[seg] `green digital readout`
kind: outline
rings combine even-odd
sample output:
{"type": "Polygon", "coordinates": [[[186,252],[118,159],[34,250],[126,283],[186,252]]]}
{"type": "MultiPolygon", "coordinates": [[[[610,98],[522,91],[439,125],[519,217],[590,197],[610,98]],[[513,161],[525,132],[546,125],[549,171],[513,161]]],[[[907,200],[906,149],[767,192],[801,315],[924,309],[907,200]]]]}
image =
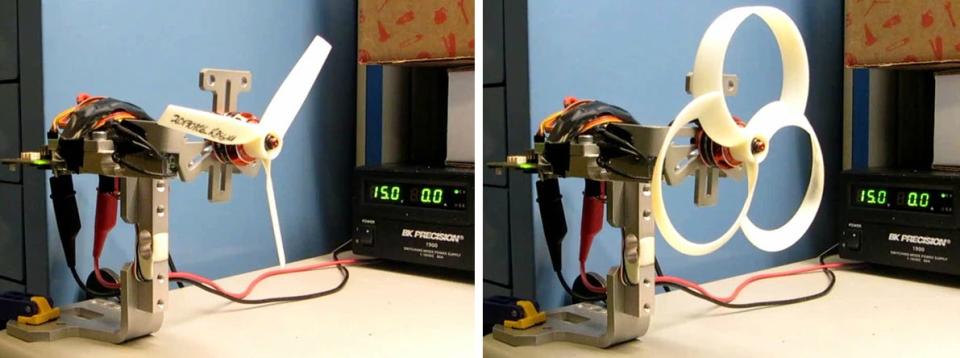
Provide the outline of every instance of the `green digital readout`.
{"type": "Polygon", "coordinates": [[[941,213],[947,214],[952,213],[954,201],[952,191],[942,190],[901,187],[873,186],[852,186],[851,201],[854,206],[886,209],[941,213]]]}
{"type": "Polygon", "coordinates": [[[391,204],[407,206],[438,208],[461,210],[465,209],[467,205],[467,192],[466,188],[438,185],[422,185],[410,183],[385,183],[367,182],[367,201],[372,203],[391,204]]]}
{"type": "Polygon", "coordinates": [[[420,189],[420,202],[422,203],[441,204],[443,201],[443,190],[438,188],[432,188],[424,188],[420,189]]]}
{"type": "Polygon", "coordinates": [[[887,191],[882,189],[861,189],[859,201],[863,203],[870,204],[877,204],[881,205],[886,204],[887,195],[887,191]]]}
{"type": "Polygon", "coordinates": [[[372,197],[375,199],[391,201],[399,201],[400,195],[400,187],[395,185],[374,185],[373,188],[372,197]]]}

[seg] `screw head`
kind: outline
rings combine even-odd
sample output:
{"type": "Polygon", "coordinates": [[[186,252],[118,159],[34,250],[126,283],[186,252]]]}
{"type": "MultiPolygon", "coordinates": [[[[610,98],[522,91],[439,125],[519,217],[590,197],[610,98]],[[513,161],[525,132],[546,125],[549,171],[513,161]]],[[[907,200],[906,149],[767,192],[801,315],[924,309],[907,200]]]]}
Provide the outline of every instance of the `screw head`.
{"type": "Polygon", "coordinates": [[[754,138],[751,144],[751,150],[753,154],[758,154],[766,150],[766,143],[762,141],[762,140],[758,138],[754,138]]]}
{"type": "Polygon", "coordinates": [[[265,142],[264,142],[266,150],[272,150],[280,146],[280,139],[276,136],[272,134],[268,134],[265,138],[265,142]]]}

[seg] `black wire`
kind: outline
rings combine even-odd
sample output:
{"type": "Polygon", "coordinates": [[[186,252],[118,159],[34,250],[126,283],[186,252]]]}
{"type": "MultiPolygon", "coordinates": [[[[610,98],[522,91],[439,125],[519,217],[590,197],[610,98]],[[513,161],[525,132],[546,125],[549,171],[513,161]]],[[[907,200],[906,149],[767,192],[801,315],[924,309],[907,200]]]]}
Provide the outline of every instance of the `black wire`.
{"type": "Polygon", "coordinates": [[[597,133],[603,135],[604,140],[605,139],[611,140],[621,145],[617,148],[626,153],[634,155],[639,159],[641,158],[645,159],[640,153],[639,149],[636,148],[633,144],[628,141],[624,139],[614,132],[606,130],[606,125],[594,128],[597,133]]]}
{"type": "Polygon", "coordinates": [[[142,273],[139,263],[138,265],[138,260],[135,259],[132,264],[132,268],[133,268],[135,272],[136,278],[138,281],[143,282],[152,281],[147,279],[146,278],[142,273]]]}
{"type": "MultiPolygon", "coordinates": [[[[827,249],[818,256],[818,260],[821,265],[825,264],[825,261],[826,257],[832,256],[834,253],[835,255],[834,251],[838,251],[839,247],[839,243],[836,243],[827,249]]],[[[823,269],[826,270],[828,269],[823,269]]]]}
{"type": "MultiPolygon", "coordinates": [[[[178,271],[174,262],[174,260],[171,253],[168,252],[168,262],[169,270],[172,272],[176,272],[178,271]]],[[[186,286],[181,282],[177,281],[176,283],[179,288],[183,288],[186,286]]]]}
{"type": "MultiPolygon", "coordinates": [[[[655,257],[654,263],[655,271],[657,276],[664,276],[662,269],[659,262],[657,258],[655,257]]],[[[664,285],[663,287],[665,292],[670,292],[671,290],[669,286],[664,285]]]]}
{"type": "MultiPolygon", "coordinates": [[[[125,135],[130,142],[147,151],[147,155],[151,157],[162,161],[165,163],[167,159],[161,151],[141,135],[126,127],[120,122],[110,122],[113,129],[121,133],[120,134],[125,135]]],[[[172,177],[176,175],[175,173],[159,172],[154,172],[134,165],[126,160],[123,155],[116,152],[112,155],[112,159],[123,167],[143,175],[160,179],[172,177]]]]}
{"type": "Polygon", "coordinates": [[[164,173],[156,172],[145,169],[138,167],[127,161],[123,156],[116,152],[115,151],[111,158],[119,164],[125,168],[146,176],[151,177],[155,179],[163,179],[172,177],[177,175],[174,173],[164,173]]]}
{"type": "Polygon", "coordinates": [[[596,159],[597,163],[600,167],[604,168],[614,173],[627,178],[636,179],[645,179],[645,178],[629,174],[613,167],[608,159],[601,156],[596,159]]]}
{"type": "MultiPolygon", "coordinates": [[[[306,300],[326,296],[340,291],[345,286],[349,279],[349,272],[345,265],[340,264],[336,265],[341,274],[342,278],[339,284],[331,289],[309,294],[277,297],[261,299],[239,299],[228,295],[222,292],[197,281],[186,278],[171,278],[171,281],[182,281],[190,283],[205,291],[216,295],[237,303],[244,304],[260,304],[282,302],[288,302],[306,300]]],[[[338,256],[341,252],[345,251],[352,240],[347,240],[333,251],[333,260],[339,260],[338,256]]]]}
{"type": "MultiPolygon", "coordinates": [[[[762,301],[747,303],[729,303],[713,299],[685,286],[673,283],[668,283],[658,282],[657,285],[668,286],[672,286],[696,297],[705,300],[722,307],[738,309],[772,306],[779,306],[800,303],[816,299],[824,296],[832,290],[836,282],[836,276],[832,270],[825,268],[821,270],[828,276],[829,284],[822,290],[814,294],[795,298],[779,300],[762,301]]],[[[824,264],[826,257],[839,247],[839,244],[835,244],[826,250],[818,256],[820,264],[824,264]]]]}
{"type": "Polygon", "coordinates": [[[113,128],[121,131],[125,134],[137,140],[132,142],[135,142],[140,146],[150,150],[154,156],[158,158],[162,158],[164,154],[144,137],[137,133],[124,126],[119,122],[110,122],[113,124],[113,128]]]}
{"type": "MultiPolygon", "coordinates": [[[[347,240],[336,248],[334,250],[332,254],[332,259],[333,257],[334,261],[338,261],[339,259],[338,255],[343,252],[347,251],[347,246],[352,242],[351,240],[347,240]]],[[[343,267],[345,270],[345,266],[337,264],[338,267],[343,267]]]]}

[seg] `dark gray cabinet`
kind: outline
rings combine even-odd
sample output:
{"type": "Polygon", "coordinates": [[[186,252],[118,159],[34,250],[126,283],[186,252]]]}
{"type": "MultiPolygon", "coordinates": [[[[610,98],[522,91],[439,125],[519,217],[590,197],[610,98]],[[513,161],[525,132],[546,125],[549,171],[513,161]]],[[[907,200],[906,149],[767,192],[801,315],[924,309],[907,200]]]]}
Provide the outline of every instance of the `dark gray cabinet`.
{"type": "MultiPolygon", "coordinates": [[[[14,158],[18,156],[21,148],[20,139],[20,118],[19,114],[20,110],[18,85],[15,83],[0,83],[0,158],[14,158]]],[[[12,171],[5,167],[0,168],[0,182],[19,183],[20,179],[20,171],[12,171]]]]}
{"type": "Polygon", "coordinates": [[[18,58],[19,50],[17,1],[13,0],[0,0],[0,81],[10,80],[18,78],[18,58]]]}
{"type": "MultiPolygon", "coordinates": [[[[484,48],[483,161],[488,162],[505,160],[506,155],[527,150],[532,146],[530,131],[527,26],[527,0],[488,0],[484,5],[484,48]]],[[[484,296],[505,295],[527,298],[535,298],[532,187],[530,175],[516,172],[509,172],[499,175],[484,167],[484,223],[483,244],[484,296]]]]}
{"type": "MultiPolygon", "coordinates": [[[[36,0],[0,0],[0,158],[17,158],[22,151],[37,150],[44,142],[45,127],[42,99],[42,65],[41,2],[36,0]]],[[[48,260],[46,225],[46,173],[30,168],[14,171],[0,166],[0,292],[9,290],[24,291],[44,295],[49,293],[48,260]]]]}
{"type": "Polygon", "coordinates": [[[20,185],[0,183],[0,259],[0,278],[15,281],[23,281],[23,239],[22,194],[20,185]]]}
{"type": "Polygon", "coordinates": [[[506,287],[511,286],[510,271],[510,256],[509,237],[509,215],[507,190],[503,188],[485,187],[483,195],[483,233],[484,237],[483,246],[483,254],[486,261],[498,264],[484,265],[483,270],[483,277],[484,281],[506,287]]]}
{"type": "MultiPolygon", "coordinates": [[[[483,146],[483,158],[484,162],[499,162],[504,160],[507,154],[505,109],[504,90],[502,87],[488,87],[483,89],[483,133],[484,137],[483,146]]],[[[508,173],[504,173],[497,175],[494,169],[484,166],[483,171],[483,183],[487,186],[491,186],[506,187],[508,173]]]]}
{"type": "Polygon", "coordinates": [[[504,0],[486,0],[483,5],[484,17],[484,35],[483,44],[484,56],[483,60],[484,72],[483,84],[499,84],[504,82],[504,0]]]}

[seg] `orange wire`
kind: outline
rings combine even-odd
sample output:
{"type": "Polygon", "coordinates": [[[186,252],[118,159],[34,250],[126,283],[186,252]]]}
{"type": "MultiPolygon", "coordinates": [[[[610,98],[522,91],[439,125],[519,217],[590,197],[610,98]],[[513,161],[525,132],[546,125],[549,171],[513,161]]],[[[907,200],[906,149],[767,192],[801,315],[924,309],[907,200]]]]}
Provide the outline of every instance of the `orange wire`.
{"type": "Polygon", "coordinates": [[[128,119],[135,119],[136,117],[128,112],[124,111],[118,111],[120,112],[115,112],[101,118],[93,128],[100,128],[108,122],[112,120],[120,121],[128,119]]]}
{"type": "Polygon", "coordinates": [[[599,117],[598,117],[587,123],[581,128],[580,133],[585,132],[593,128],[603,124],[612,123],[622,123],[623,121],[622,119],[611,115],[604,115],[599,117]]]}
{"type": "Polygon", "coordinates": [[[538,131],[538,135],[544,135],[548,130],[552,130],[555,122],[560,116],[568,111],[573,109],[582,104],[588,102],[592,102],[592,100],[579,100],[562,109],[548,116],[540,123],[538,131]]]}
{"type": "Polygon", "coordinates": [[[102,96],[91,96],[76,105],[66,109],[61,112],[55,116],[50,130],[56,132],[60,128],[66,126],[66,120],[76,111],[96,101],[106,98],[102,96]]]}

